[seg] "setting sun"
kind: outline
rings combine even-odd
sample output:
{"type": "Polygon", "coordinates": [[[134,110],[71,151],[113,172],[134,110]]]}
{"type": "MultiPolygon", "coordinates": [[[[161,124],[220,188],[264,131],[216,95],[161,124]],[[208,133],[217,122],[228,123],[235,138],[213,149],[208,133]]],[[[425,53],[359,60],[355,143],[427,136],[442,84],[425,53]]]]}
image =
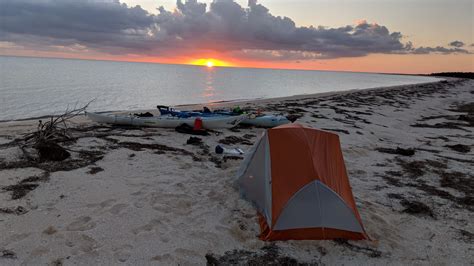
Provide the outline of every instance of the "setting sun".
{"type": "Polygon", "coordinates": [[[211,58],[200,58],[202,59],[198,59],[190,61],[188,64],[202,66],[206,66],[210,68],[213,67],[224,67],[233,66],[231,63],[220,60],[215,59],[211,58]]]}

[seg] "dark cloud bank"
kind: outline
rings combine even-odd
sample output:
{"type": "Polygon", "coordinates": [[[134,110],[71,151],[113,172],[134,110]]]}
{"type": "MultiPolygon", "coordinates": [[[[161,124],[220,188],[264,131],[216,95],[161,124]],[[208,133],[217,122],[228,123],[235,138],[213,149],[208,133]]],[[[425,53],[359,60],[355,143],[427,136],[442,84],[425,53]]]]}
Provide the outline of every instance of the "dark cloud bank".
{"type": "Polygon", "coordinates": [[[139,7],[130,7],[117,1],[65,0],[0,0],[0,41],[8,42],[32,49],[57,49],[57,47],[67,47],[72,50],[90,49],[111,54],[133,54],[155,56],[164,56],[190,54],[198,52],[213,51],[226,53],[236,56],[272,60],[291,60],[322,59],[363,56],[373,53],[395,54],[470,53],[463,48],[464,43],[460,41],[452,41],[448,47],[415,47],[409,42],[403,44],[401,32],[391,32],[384,26],[363,21],[353,26],[349,25],[337,28],[315,27],[299,27],[288,17],[273,16],[267,8],[253,0],[249,1],[248,7],[243,7],[231,0],[216,0],[208,6],[195,0],[183,2],[178,0],[176,11],[168,11],[160,6],[158,15],[151,14],[139,7]]]}

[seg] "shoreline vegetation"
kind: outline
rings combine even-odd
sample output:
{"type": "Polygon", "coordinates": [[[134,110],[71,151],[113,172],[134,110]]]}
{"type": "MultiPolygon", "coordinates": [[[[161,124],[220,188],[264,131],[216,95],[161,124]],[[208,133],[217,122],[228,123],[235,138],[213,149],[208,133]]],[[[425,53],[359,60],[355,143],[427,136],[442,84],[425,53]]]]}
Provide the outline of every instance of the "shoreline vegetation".
{"type": "Polygon", "coordinates": [[[442,77],[461,78],[470,79],[474,79],[474,72],[441,72],[439,73],[432,73],[428,75],[431,76],[442,77]]]}
{"type": "MultiPolygon", "coordinates": [[[[200,136],[190,141],[190,135],[177,133],[172,129],[119,127],[95,124],[82,117],[74,117],[67,129],[72,138],[62,143],[70,155],[63,161],[32,160],[25,158],[15,139],[37,130],[37,120],[0,122],[0,226],[5,228],[0,237],[0,264],[74,264],[103,264],[107,262],[137,264],[193,264],[224,265],[235,263],[262,264],[268,263],[281,264],[429,264],[433,263],[463,265],[472,263],[472,245],[474,237],[474,225],[470,222],[474,208],[473,144],[474,106],[474,80],[461,78],[448,78],[441,82],[323,94],[260,100],[238,103],[244,109],[297,116],[300,123],[339,134],[349,177],[357,205],[365,228],[372,241],[290,241],[266,243],[258,240],[259,228],[255,209],[240,197],[235,181],[235,174],[242,160],[242,156],[224,156],[214,153],[214,147],[219,144],[248,150],[265,129],[243,126],[211,132],[210,136],[200,136]]],[[[215,108],[236,104],[227,102],[209,106],[215,108]]]]}

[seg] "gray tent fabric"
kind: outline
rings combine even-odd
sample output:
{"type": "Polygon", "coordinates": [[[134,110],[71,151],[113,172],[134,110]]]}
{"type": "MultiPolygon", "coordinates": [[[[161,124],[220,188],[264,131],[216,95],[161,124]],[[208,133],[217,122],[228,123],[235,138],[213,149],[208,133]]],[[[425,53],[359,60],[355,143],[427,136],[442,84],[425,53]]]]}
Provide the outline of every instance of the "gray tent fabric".
{"type": "Polygon", "coordinates": [[[243,196],[255,204],[257,208],[266,218],[267,222],[271,223],[271,179],[269,149],[268,135],[266,133],[254,146],[250,151],[242,164],[242,166],[239,170],[239,183],[243,196]]]}
{"type": "Polygon", "coordinates": [[[270,147],[268,135],[265,135],[265,170],[266,168],[265,177],[265,210],[264,214],[268,225],[272,226],[272,192],[271,181],[272,183],[271,176],[271,168],[270,147]]]}
{"type": "Polygon", "coordinates": [[[319,180],[315,180],[302,188],[291,198],[278,218],[274,228],[276,230],[282,230],[304,228],[312,228],[317,227],[330,228],[358,232],[363,232],[362,227],[352,211],[338,195],[319,180]]]}
{"type": "Polygon", "coordinates": [[[283,210],[275,224],[274,229],[277,230],[302,228],[319,227],[322,223],[322,219],[319,196],[317,186],[314,182],[311,182],[298,191],[290,200],[283,210]]]}
{"type": "Polygon", "coordinates": [[[263,139],[264,135],[260,136],[254,144],[249,151],[247,151],[244,159],[240,165],[240,166],[237,172],[237,176],[239,177],[239,183],[240,181],[240,177],[242,177],[247,170],[248,166],[251,162],[254,156],[255,152],[260,145],[260,144],[263,139]]]}

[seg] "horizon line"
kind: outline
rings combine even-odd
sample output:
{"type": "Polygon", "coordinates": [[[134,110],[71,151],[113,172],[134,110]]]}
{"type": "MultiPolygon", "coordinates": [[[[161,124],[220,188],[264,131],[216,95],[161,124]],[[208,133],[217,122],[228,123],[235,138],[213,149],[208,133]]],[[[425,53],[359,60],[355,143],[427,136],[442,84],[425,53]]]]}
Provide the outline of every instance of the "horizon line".
{"type": "MultiPolygon", "coordinates": [[[[41,56],[19,55],[10,55],[0,54],[0,56],[5,57],[35,58],[38,59],[54,59],[92,61],[114,62],[121,63],[132,63],[155,64],[164,65],[187,66],[194,67],[209,68],[204,65],[200,65],[181,63],[171,63],[161,62],[141,61],[127,60],[113,59],[103,59],[85,58],[71,57],[41,56]]],[[[338,70],[316,69],[285,68],[271,67],[259,67],[237,66],[214,66],[211,68],[226,68],[249,69],[277,70],[298,71],[308,71],[331,72],[358,73],[367,74],[399,75],[412,75],[410,76],[429,75],[434,73],[419,73],[415,74],[411,73],[387,72],[370,72],[358,71],[338,70]]]]}

